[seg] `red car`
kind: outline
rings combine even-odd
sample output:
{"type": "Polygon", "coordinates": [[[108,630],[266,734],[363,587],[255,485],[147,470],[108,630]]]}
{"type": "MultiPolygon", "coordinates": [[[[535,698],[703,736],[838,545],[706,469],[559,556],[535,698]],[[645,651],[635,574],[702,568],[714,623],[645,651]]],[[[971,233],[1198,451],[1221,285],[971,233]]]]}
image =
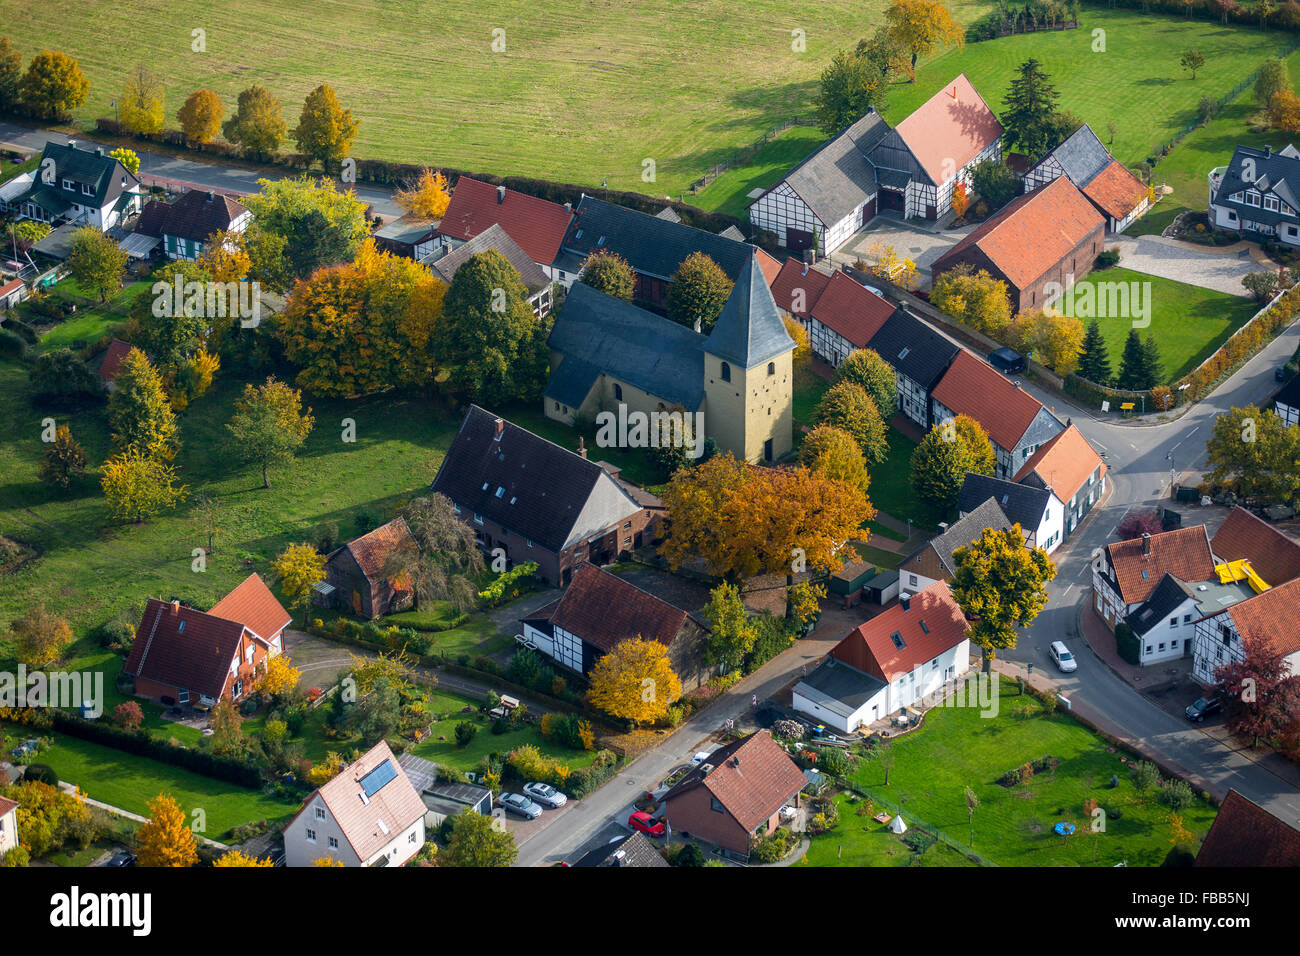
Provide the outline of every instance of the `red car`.
{"type": "Polygon", "coordinates": [[[650,814],[644,811],[636,811],[629,816],[628,821],[630,827],[651,837],[663,837],[666,833],[666,826],[663,821],[654,819],[650,814]]]}

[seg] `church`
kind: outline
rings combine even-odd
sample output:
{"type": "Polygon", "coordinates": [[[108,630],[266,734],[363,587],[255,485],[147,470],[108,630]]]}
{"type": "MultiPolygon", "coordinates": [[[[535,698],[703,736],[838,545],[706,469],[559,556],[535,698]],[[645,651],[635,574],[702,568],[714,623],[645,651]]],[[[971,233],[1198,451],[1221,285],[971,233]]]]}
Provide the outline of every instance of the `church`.
{"type": "Polygon", "coordinates": [[[791,450],[793,437],[793,352],[795,347],[766,282],[755,251],[741,272],[712,330],[706,335],[578,282],[573,285],[550,334],[551,376],[542,398],[547,417],[569,424],[595,421],[602,412],[624,415],[639,413],[655,421],[678,412],[703,422],[704,434],[723,449],[746,461],[775,461],[791,450]]]}

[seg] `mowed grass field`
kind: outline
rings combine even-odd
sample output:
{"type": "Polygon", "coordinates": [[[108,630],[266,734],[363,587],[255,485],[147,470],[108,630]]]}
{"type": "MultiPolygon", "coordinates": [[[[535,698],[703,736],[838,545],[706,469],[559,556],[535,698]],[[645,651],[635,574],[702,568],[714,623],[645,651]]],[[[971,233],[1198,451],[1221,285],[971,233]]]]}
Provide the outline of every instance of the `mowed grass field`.
{"type": "MultiPolygon", "coordinates": [[[[303,97],[320,82],[329,82],[362,122],[355,155],[506,174],[520,174],[662,195],[679,193],[706,170],[793,116],[808,114],[816,78],[836,50],[854,45],[879,25],[885,0],[827,0],[798,6],[778,0],[693,0],[669,4],[647,0],[330,0],[305,7],[293,0],[230,3],[204,0],[180,6],[161,0],[54,0],[39,19],[11,17],[5,33],[25,58],[52,46],[76,57],[92,83],[89,101],[75,112],[80,122],[111,115],[127,72],[141,60],[166,84],[168,126],[185,98],[197,88],[212,88],[232,110],[239,90],[259,82],[281,99],[289,127],[296,125],[303,97]],[[641,179],[645,158],[657,163],[655,182],[641,179]],[[792,50],[794,30],[804,30],[806,52],[792,50]],[[204,30],[205,52],[192,51],[194,30],[204,30]]],[[[962,0],[950,5],[963,23],[990,8],[986,0],[962,0]]]]}

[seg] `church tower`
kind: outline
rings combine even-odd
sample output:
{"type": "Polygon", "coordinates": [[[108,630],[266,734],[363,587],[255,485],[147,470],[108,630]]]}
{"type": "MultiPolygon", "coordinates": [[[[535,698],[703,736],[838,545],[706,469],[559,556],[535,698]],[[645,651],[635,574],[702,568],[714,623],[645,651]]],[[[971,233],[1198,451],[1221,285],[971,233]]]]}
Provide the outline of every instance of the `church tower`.
{"type": "Polygon", "coordinates": [[[793,423],[793,351],[796,345],[787,332],[754,252],[740,274],[717,322],[703,345],[705,402],[704,431],[724,450],[731,451],[737,458],[749,461],[774,461],[792,449],[793,423]]]}

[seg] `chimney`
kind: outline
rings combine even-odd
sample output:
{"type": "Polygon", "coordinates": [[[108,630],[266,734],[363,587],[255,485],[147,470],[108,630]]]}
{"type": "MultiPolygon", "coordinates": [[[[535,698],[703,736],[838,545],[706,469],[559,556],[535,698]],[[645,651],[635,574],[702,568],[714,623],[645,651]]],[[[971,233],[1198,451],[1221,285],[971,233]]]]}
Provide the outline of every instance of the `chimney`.
{"type": "Polygon", "coordinates": [[[566,213],[571,214],[572,212],[572,202],[565,202],[564,206],[566,213]]]}
{"type": "Polygon", "coordinates": [[[496,418],[494,421],[494,441],[500,441],[503,434],[504,426],[504,422],[502,418],[496,418]]]}
{"type": "Polygon", "coordinates": [[[939,522],[938,526],[941,535],[948,530],[949,526],[947,522],[939,522]]]}
{"type": "Polygon", "coordinates": [[[506,188],[503,184],[497,187],[497,200],[498,204],[502,204],[504,201],[506,193],[506,188]]]}
{"type": "Polygon", "coordinates": [[[900,594],[900,604],[904,612],[908,611],[910,608],[910,603],[911,597],[910,593],[904,592],[900,594]]]}
{"type": "Polygon", "coordinates": [[[77,148],[77,141],[74,139],[69,139],[67,143],[68,147],[73,149],[77,148]]]}
{"type": "Polygon", "coordinates": [[[1151,535],[1147,532],[1142,533],[1142,553],[1144,557],[1149,557],[1151,552],[1151,535]]]}
{"type": "Polygon", "coordinates": [[[1270,143],[1265,149],[1266,157],[1271,157],[1272,151],[1272,147],[1270,143]]]}
{"type": "Polygon", "coordinates": [[[177,616],[179,611],[180,603],[179,599],[174,598],[171,602],[171,610],[170,612],[173,617],[177,616]]]}
{"type": "Polygon", "coordinates": [[[694,323],[693,328],[694,332],[701,333],[701,319],[697,318],[694,323]]]}
{"type": "Polygon", "coordinates": [[[709,763],[705,763],[701,765],[701,777],[708,777],[713,771],[715,769],[713,764],[709,763]]]}
{"type": "Polygon", "coordinates": [[[206,202],[210,203],[214,201],[214,192],[208,191],[206,194],[206,202]]]}
{"type": "Polygon", "coordinates": [[[97,147],[94,154],[98,157],[102,157],[104,155],[104,151],[102,147],[97,147]]]}
{"type": "Polygon", "coordinates": [[[957,100],[958,96],[958,89],[955,84],[952,89],[950,94],[953,100],[957,100]]]}
{"type": "Polygon", "coordinates": [[[587,450],[585,447],[585,439],[581,436],[579,436],[579,440],[577,453],[582,459],[587,460],[587,450]]]}

